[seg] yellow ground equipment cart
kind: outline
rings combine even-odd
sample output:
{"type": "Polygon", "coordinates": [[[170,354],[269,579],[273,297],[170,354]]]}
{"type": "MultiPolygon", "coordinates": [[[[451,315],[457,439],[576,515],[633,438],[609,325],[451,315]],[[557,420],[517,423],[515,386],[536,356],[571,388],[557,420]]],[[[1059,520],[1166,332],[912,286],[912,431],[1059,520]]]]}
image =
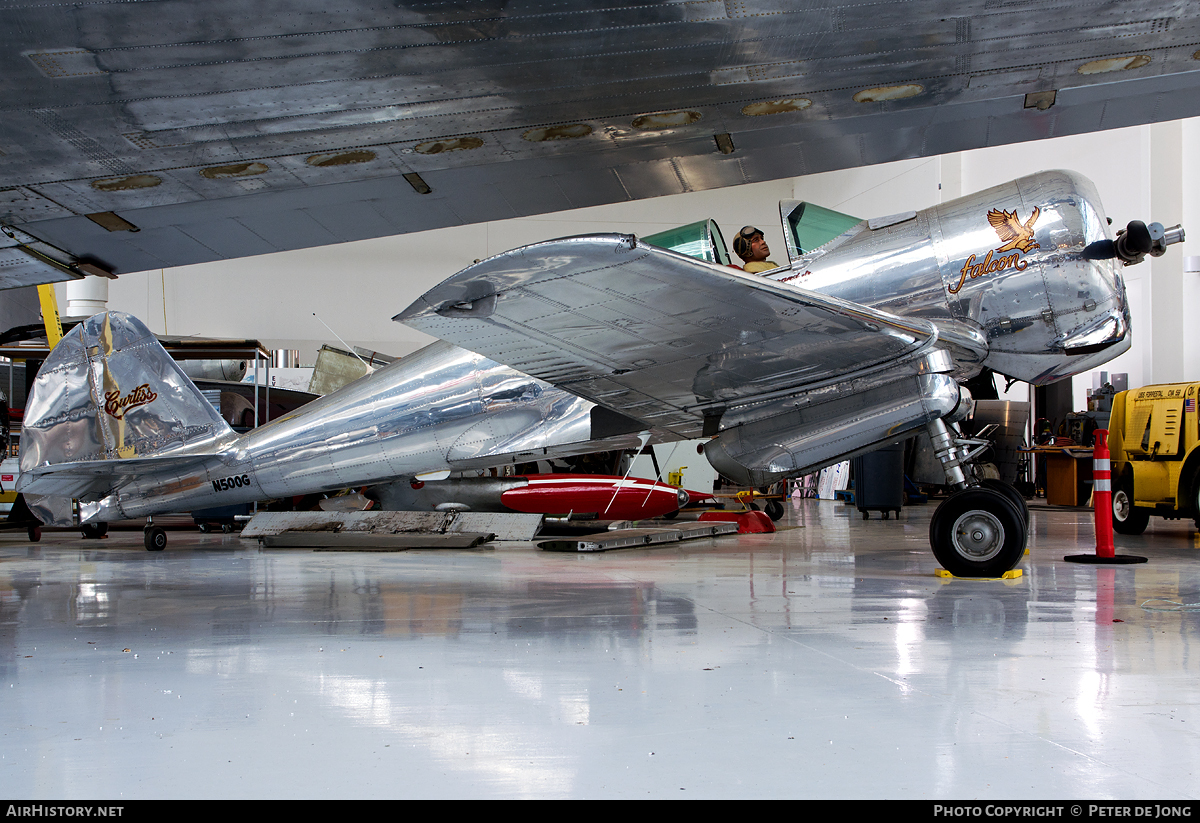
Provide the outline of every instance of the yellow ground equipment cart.
{"type": "Polygon", "coordinates": [[[1200,382],[1146,386],[1115,394],[1109,426],[1112,479],[1113,528],[1121,534],[1140,534],[1145,530],[1150,514],[1172,519],[1193,518],[1200,529],[1200,419],[1197,413],[1197,398],[1200,393],[1200,382]]]}

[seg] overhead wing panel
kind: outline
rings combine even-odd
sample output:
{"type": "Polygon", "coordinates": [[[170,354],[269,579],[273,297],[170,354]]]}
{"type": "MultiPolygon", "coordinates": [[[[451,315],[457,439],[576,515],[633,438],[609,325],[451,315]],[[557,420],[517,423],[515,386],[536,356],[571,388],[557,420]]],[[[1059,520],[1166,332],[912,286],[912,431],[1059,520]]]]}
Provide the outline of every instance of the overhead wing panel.
{"type": "Polygon", "coordinates": [[[69,255],[54,247],[40,241],[30,235],[8,226],[0,226],[0,289],[11,289],[84,278],[82,274],[71,271],[69,267],[76,262],[69,255]]]}
{"type": "Polygon", "coordinates": [[[861,374],[924,350],[936,341],[936,331],[926,321],[907,319],[700,261],[641,243],[631,236],[607,234],[557,240],[518,249],[471,266],[432,289],[394,319],[515,368],[651,425],[664,427],[686,437],[699,433],[706,415],[861,374]]]}
{"type": "Polygon", "coordinates": [[[781,0],[617,0],[600,4],[546,0],[447,2],[287,0],[285,13],[247,16],[243,0],[158,0],[147,3],[15,3],[20,23],[0,26],[0,220],[114,272],[131,272],[768,180],[976,148],[1200,115],[1199,4],[1171,0],[1074,0],[1047,11],[1023,0],[798,3],[781,0]]]}

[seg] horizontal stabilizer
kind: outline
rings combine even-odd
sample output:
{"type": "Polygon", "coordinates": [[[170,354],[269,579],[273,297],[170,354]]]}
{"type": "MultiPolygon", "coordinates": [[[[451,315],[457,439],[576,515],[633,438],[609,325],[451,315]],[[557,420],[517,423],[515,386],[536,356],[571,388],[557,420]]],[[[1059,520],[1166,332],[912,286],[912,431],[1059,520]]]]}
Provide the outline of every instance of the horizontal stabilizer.
{"type": "Polygon", "coordinates": [[[196,454],[124,459],[83,461],[42,466],[19,474],[16,491],[27,494],[66,497],[84,500],[100,498],[139,476],[170,470],[189,470],[212,459],[212,454],[196,454]]]}

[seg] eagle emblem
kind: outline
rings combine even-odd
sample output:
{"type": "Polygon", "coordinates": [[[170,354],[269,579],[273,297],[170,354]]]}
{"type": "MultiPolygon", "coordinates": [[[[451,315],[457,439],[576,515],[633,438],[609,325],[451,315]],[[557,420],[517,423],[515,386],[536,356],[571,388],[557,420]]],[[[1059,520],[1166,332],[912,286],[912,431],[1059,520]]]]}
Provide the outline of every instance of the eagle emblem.
{"type": "Polygon", "coordinates": [[[988,220],[1003,244],[995,250],[1000,253],[1016,249],[1026,254],[1032,249],[1041,248],[1034,240],[1033,226],[1040,214],[1039,207],[1034,207],[1030,217],[1025,223],[1021,223],[1015,211],[1011,212],[993,209],[987,213],[988,220]]]}

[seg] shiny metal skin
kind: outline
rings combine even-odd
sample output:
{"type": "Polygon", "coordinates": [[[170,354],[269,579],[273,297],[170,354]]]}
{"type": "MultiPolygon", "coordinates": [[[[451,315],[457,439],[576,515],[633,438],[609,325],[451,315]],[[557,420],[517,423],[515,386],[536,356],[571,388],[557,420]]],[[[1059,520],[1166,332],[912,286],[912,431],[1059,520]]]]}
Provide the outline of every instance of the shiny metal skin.
{"type": "Polygon", "coordinates": [[[938,338],[934,325],[920,318],[907,318],[661,250],[627,235],[591,235],[542,243],[504,253],[467,268],[425,294],[394,319],[493,358],[504,358],[514,367],[650,425],[666,428],[682,439],[701,436],[707,421],[801,395],[799,389],[835,391],[839,384],[883,370],[900,369],[912,372],[952,366],[949,356],[928,360],[938,338]]]}
{"type": "Polygon", "coordinates": [[[452,3],[411,0],[289,0],[253,14],[244,0],[146,0],[142,2],[6,3],[0,41],[0,219],[76,256],[100,259],[121,272],[141,271],[775,179],[1200,115],[1199,6],[1177,0],[1090,0],[1056,4],[914,0],[898,3],[678,0],[476,0],[452,3]]]}
{"type": "Polygon", "coordinates": [[[807,404],[791,402],[792,410],[727,428],[704,446],[705,455],[719,473],[741,484],[762,487],[784,477],[795,476],[863,453],[953,412],[960,400],[960,388],[950,375],[937,373],[897,376],[891,371],[882,371],[874,381],[852,381],[807,404]]]}
{"type": "MultiPolygon", "coordinates": [[[[918,212],[860,222],[825,244],[791,260],[789,266],[759,278],[654,249],[629,236],[601,235],[570,238],[513,250],[471,266],[428,292],[395,319],[496,359],[594,401],[684,437],[715,435],[706,452],[719,471],[737,482],[754,485],[813,470],[950,415],[962,398],[951,378],[968,379],[985,367],[1039,385],[1097,366],[1129,348],[1129,313],[1119,261],[1095,251],[1112,239],[1094,185],[1076,173],[1056,171],[1030,176],[918,212]]],[[[953,431],[935,431],[954,486],[970,485],[972,477],[959,471],[972,452],[953,431]]]]}
{"type": "Polygon", "coordinates": [[[345,488],[449,468],[466,469],[638,445],[638,425],[613,414],[593,413],[594,404],[473,353],[439,342],[240,437],[226,425],[139,320],[115,311],[92,317],[67,334],[44,364],[32,390],[25,418],[19,487],[44,523],[69,523],[62,500],[79,499],[81,522],[113,520],[345,488]]]}
{"type": "Polygon", "coordinates": [[[956,332],[984,338],[983,358],[957,357],[956,376],[967,377],[984,367],[1041,386],[1096,367],[1129,348],[1129,311],[1122,276],[1123,265],[1117,258],[1088,259],[1084,251],[1113,237],[1093,183],[1073,172],[1054,171],[1032,175],[908,215],[873,230],[866,220],[825,245],[791,260],[787,268],[768,274],[770,278],[909,317],[919,317],[936,323],[944,337],[956,332]],[[1003,241],[988,214],[1011,213],[1026,223],[1037,209],[1026,251],[1003,241]]]}

